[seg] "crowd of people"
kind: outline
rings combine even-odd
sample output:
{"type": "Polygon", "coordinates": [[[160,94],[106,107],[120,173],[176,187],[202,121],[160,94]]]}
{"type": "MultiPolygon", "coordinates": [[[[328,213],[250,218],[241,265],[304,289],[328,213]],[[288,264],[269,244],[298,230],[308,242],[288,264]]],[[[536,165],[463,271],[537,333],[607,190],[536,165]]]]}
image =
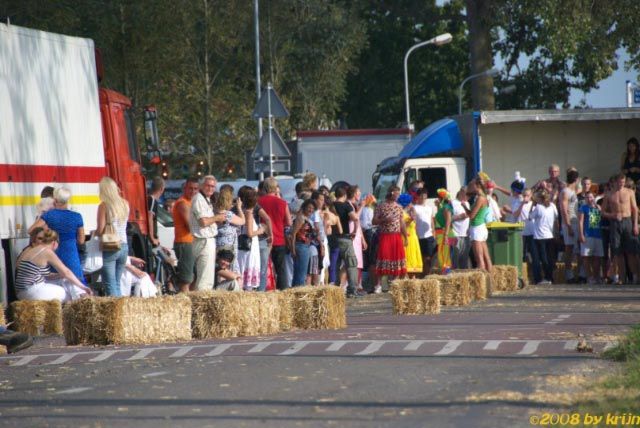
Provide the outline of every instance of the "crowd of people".
{"type": "MultiPolygon", "coordinates": [[[[499,221],[522,224],[523,259],[530,263],[536,284],[551,284],[557,261],[563,260],[566,282],[612,283],[639,282],[640,274],[636,180],[640,179],[640,148],[635,138],[630,139],[621,163],[621,171],[604,184],[596,184],[573,168],[566,170],[566,181],[561,180],[558,165],[549,166],[549,176],[529,187],[517,171],[509,188],[501,187],[482,171],[454,194],[442,188],[430,196],[422,181],[409,182],[406,194],[392,184],[381,202],[361,192],[357,185],[338,182],[332,189],[318,185],[317,176],[309,172],[297,186],[294,200],[283,200],[277,179],[267,178],[256,187],[244,186],[235,193],[231,185],[218,186],[215,176],[186,179],[181,197],[171,203],[175,235],[173,247],[177,261],[174,292],[217,289],[258,292],[307,285],[331,284],[343,287],[348,298],[385,291],[391,278],[415,277],[473,267],[491,271],[492,261],[487,243],[489,223],[499,221]],[[507,201],[500,204],[498,193],[505,194],[507,201]]],[[[85,280],[79,249],[86,241],[82,216],[69,208],[70,190],[64,187],[44,189],[37,220],[29,229],[31,240],[17,260],[15,289],[18,299],[69,301],[96,292],[85,280]]],[[[105,176],[100,182],[96,229],[91,235],[101,242],[101,278],[104,294],[111,296],[130,295],[133,285],[152,287],[142,260],[129,256],[126,228],[130,208],[113,180],[105,176]]],[[[157,176],[153,181],[147,206],[154,220],[164,192],[164,181],[157,176]]],[[[150,241],[159,246],[155,220],[150,231],[150,241]]],[[[137,292],[134,294],[148,296],[156,292],[137,292]]]]}

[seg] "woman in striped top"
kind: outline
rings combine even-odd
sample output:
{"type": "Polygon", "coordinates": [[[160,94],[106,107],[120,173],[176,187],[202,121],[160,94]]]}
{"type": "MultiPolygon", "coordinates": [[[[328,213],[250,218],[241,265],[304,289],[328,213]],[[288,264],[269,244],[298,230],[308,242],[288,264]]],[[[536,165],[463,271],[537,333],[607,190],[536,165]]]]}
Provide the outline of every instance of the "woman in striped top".
{"type": "Polygon", "coordinates": [[[17,296],[20,300],[58,300],[65,302],[78,298],[85,294],[91,295],[92,291],[77,278],[70,269],[65,266],[55,253],[58,243],[58,236],[55,231],[49,230],[41,232],[41,236],[36,237],[34,245],[25,250],[18,261],[16,272],[15,289],[17,296]],[[50,271],[51,266],[55,268],[58,273],[55,277],[61,277],[61,281],[57,279],[54,281],[50,271]]]}

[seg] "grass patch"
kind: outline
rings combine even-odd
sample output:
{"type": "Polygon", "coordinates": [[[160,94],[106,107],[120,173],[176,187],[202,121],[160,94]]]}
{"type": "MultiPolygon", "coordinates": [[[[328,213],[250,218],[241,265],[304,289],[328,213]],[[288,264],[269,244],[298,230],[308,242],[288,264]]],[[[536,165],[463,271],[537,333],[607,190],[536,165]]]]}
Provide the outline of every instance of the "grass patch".
{"type": "Polygon", "coordinates": [[[622,363],[615,373],[593,386],[588,394],[590,398],[579,401],[573,406],[583,417],[586,413],[593,415],[603,415],[606,420],[607,415],[640,414],[640,324],[633,327],[630,333],[615,347],[605,352],[602,357],[622,363]]]}

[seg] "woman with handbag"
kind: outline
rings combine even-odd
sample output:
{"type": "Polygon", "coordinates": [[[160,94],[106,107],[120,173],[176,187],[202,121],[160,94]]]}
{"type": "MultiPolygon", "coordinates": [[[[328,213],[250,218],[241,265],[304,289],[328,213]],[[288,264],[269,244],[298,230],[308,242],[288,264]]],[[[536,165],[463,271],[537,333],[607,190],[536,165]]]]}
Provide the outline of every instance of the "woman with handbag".
{"type": "Polygon", "coordinates": [[[101,202],[98,207],[96,236],[100,238],[103,260],[101,275],[106,295],[117,297],[121,296],[120,281],[126,265],[128,253],[128,248],[126,231],[127,221],[129,214],[129,203],[120,196],[120,191],[115,181],[108,177],[103,177],[99,183],[99,197],[101,202]]]}
{"type": "Polygon", "coordinates": [[[244,215],[246,222],[244,226],[242,226],[241,233],[238,237],[238,258],[239,272],[242,276],[244,290],[251,291],[257,290],[260,286],[260,276],[261,268],[259,236],[265,232],[264,228],[256,222],[253,212],[257,204],[257,192],[253,189],[249,189],[242,192],[242,206],[245,210],[244,215]]]}

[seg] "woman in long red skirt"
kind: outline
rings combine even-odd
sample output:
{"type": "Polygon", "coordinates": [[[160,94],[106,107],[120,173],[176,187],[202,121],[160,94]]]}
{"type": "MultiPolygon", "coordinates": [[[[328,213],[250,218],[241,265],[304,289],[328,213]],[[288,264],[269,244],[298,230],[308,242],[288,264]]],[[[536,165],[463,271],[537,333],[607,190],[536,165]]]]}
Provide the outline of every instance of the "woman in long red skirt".
{"type": "Polygon", "coordinates": [[[379,242],[376,263],[376,273],[378,277],[399,276],[405,276],[407,271],[406,267],[405,244],[407,241],[407,234],[403,217],[403,209],[396,201],[400,193],[400,189],[396,186],[391,186],[388,190],[385,201],[380,204],[376,208],[372,224],[377,225],[378,229],[379,242]]]}

